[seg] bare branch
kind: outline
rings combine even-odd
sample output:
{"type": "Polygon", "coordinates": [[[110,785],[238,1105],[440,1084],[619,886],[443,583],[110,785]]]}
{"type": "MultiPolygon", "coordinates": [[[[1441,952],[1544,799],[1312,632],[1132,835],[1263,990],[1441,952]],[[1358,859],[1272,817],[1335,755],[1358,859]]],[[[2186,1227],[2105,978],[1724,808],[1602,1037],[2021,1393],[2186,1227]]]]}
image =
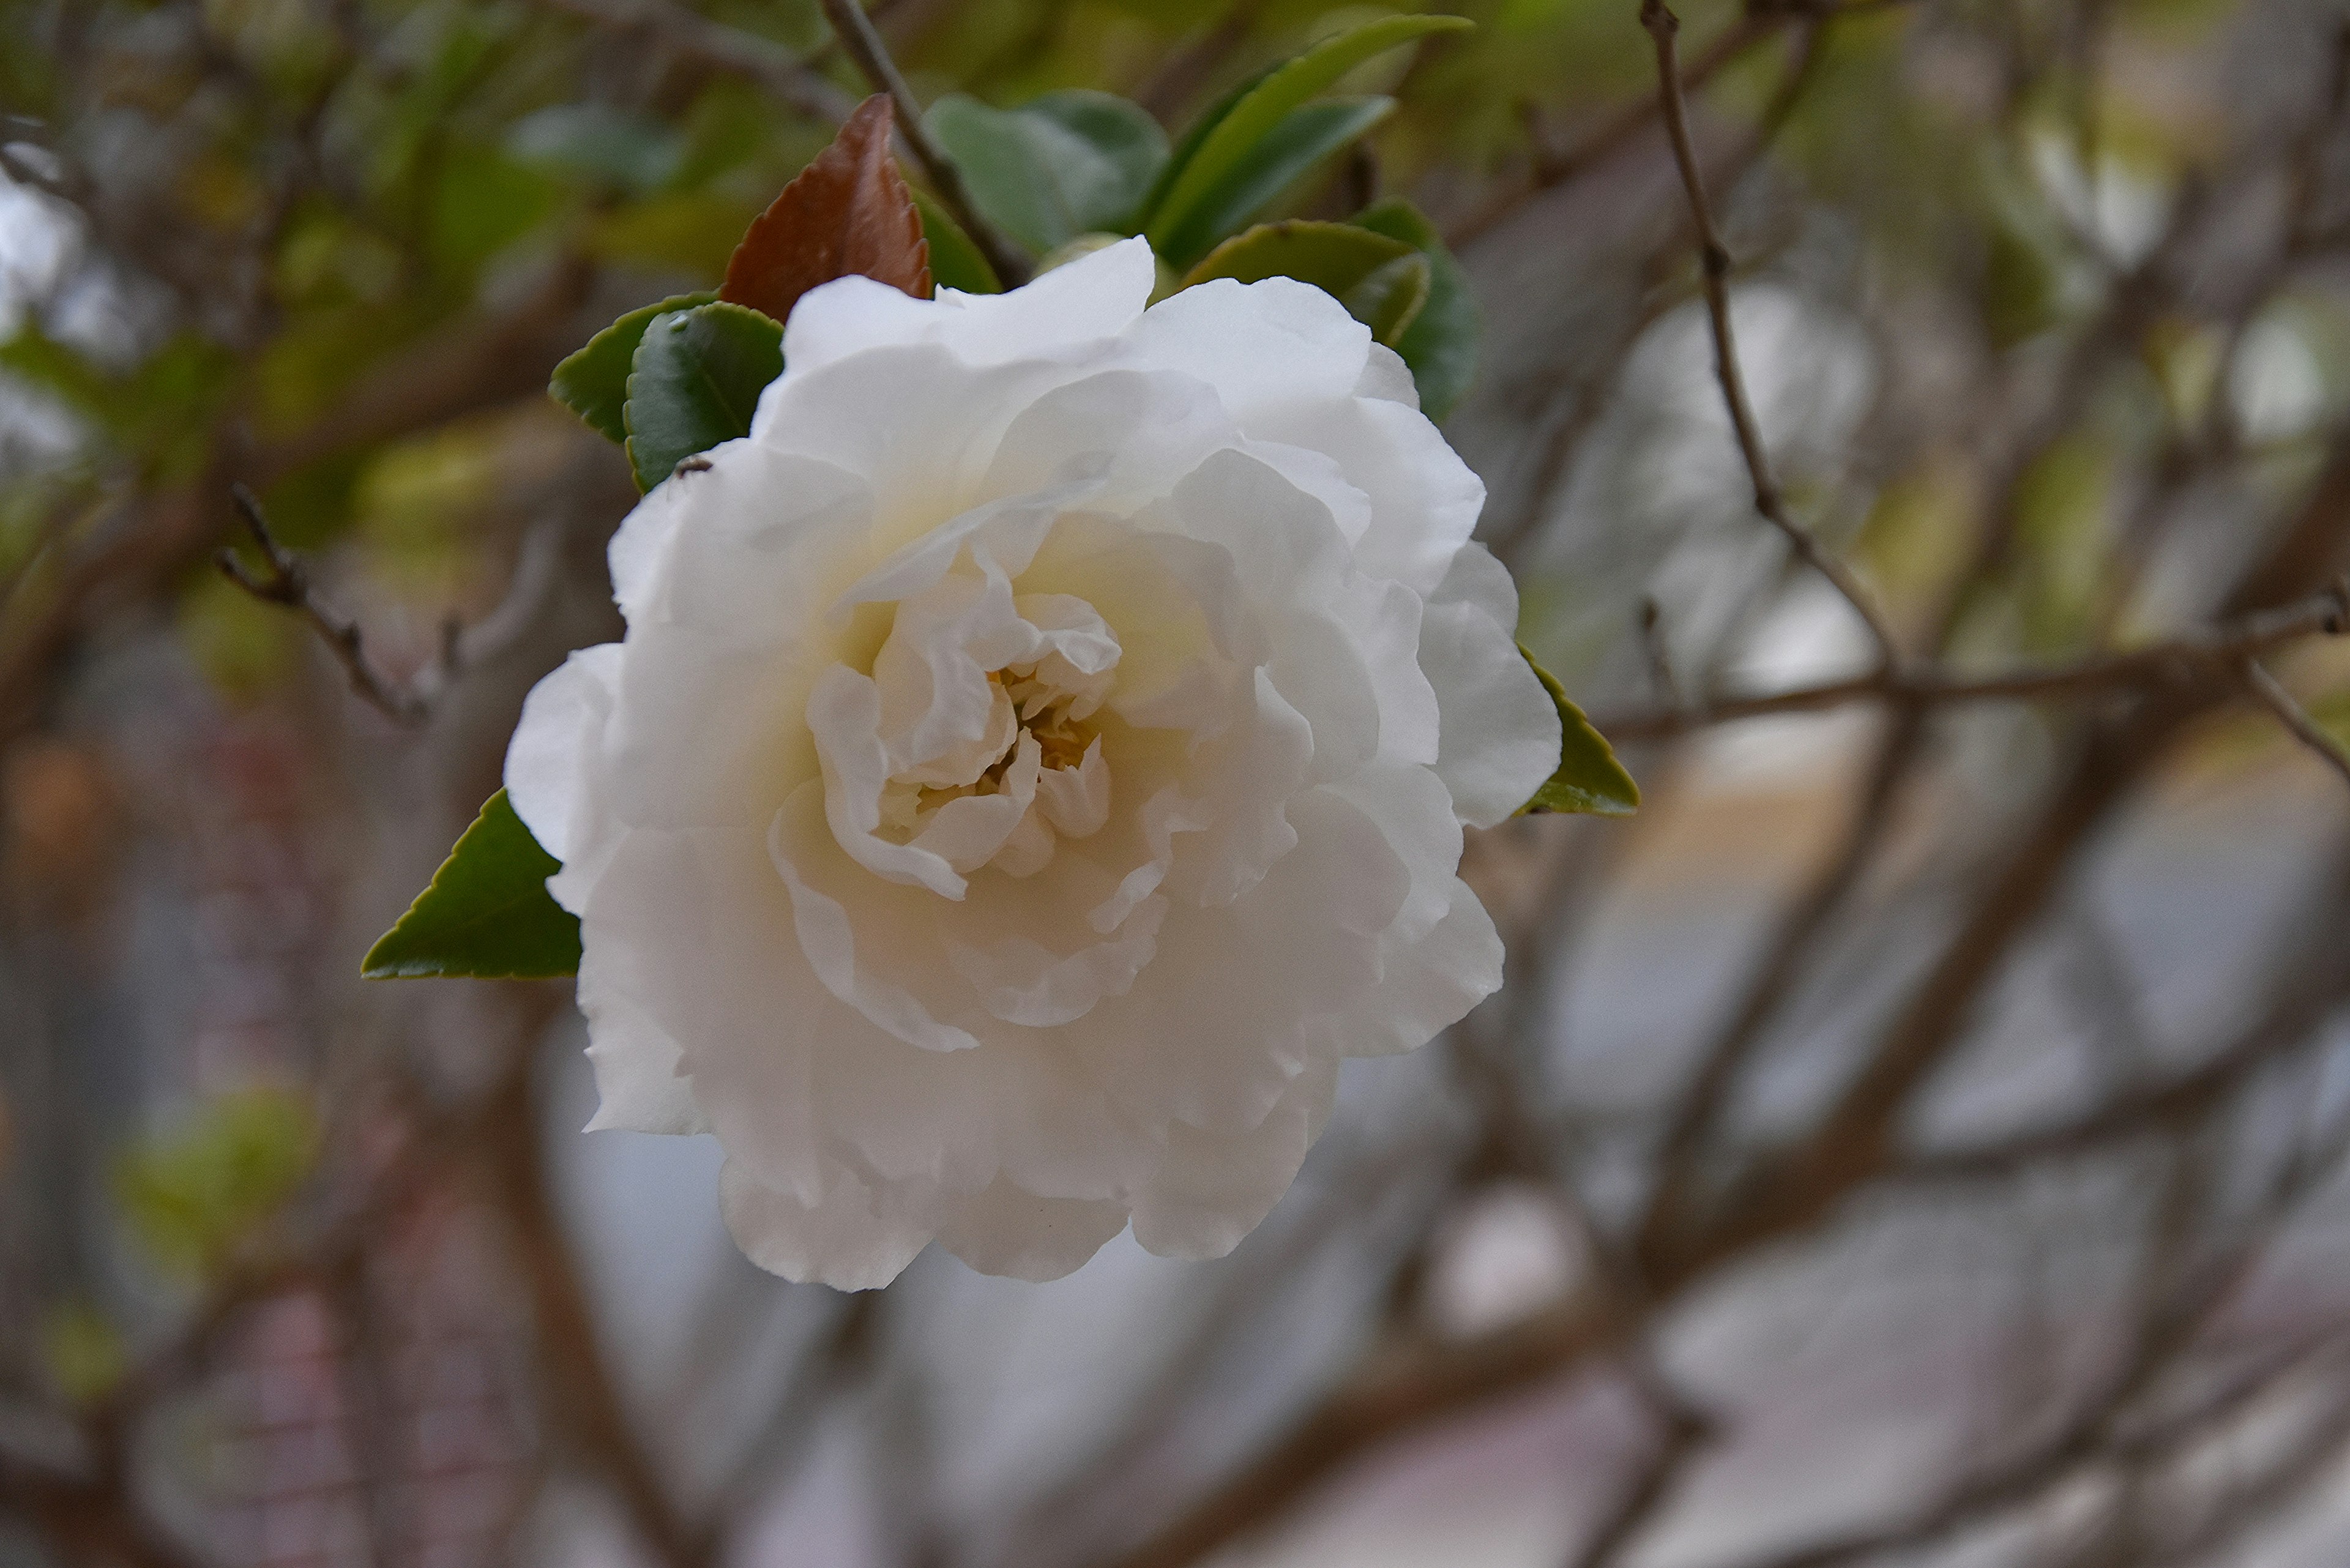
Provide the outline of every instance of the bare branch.
{"type": "Polygon", "coordinates": [[[856,106],[852,98],[782,47],[764,37],[712,20],[669,0],[629,0],[623,5],[602,0],[538,0],[548,8],[616,30],[639,33],[709,68],[753,81],[790,108],[811,118],[837,125],[856,106]]]}
{"type": "Polygon", "coordinates": [[[2308,749],[2350,784],[2350,753],[2303,709],[2276,678],[2255,658],[2246,658],[2242,668],[2246,687],[2252,696],[2276,717],[2282,725],[2308,749]]]}
{"type": "Polygon", "coordinates": [[[842,46],[874,87],[889,95],[896,109],[896,130],[939,197],[986,257],[1001,282],[1008,288],[1028,281],[1032,264],[972,205],[957,166],[929,136],[922,124],[923,109],[892,59],[886,44],[857,0],[821,0],[822,7],[842,46]]]}
{"type": "Polygon", "coordinates": [[[276,540],[256,498],[242,483],[231,485],[231,495],[268,568],[266,576],[252,574],[232,548],[224,548],[215,555],[215,564],[224,576],[257,599],[294,610],[308,622],[344,668],[355,693],[396,722],[407,726],[421,724],[429,715],[429,704],[418,692],[396,684],[375,669],[366,655],[362,633],[356,622],[328,608],[316,597],[302,562],[276,540]]]}
{"type": "Polygon", "coordinates": [[[1709,208],[1701,171],[1690,133],[1676,44],[1679,18],[1659,0],[1643,0],[1639,17],[1654,41],[1657,53],[1661,111],[1698,234],[1701,280],[1716,351],[1716,369],[1726,408],[1753,486],[1755,510],[1783,534],[1800,557],[1835,588],[1863,622],[1877,649],[1880,668],[1889,671],[1900,666],[1900,649],[1856,576],[1788,514],[1752,407],[1735,348],[1727,285],[1732,264],[1709,208]]]}
{"type": "Polygon", "coordinates": [[[1978,678],[1955,677],[1935,669],[1887,671],[1776,693],[1727,698],[1685,709],[1629,710],[1595,714],[1592,721],[1614,740],[1663,739],[1726,722],[1773,715],[1825,711],[1864,701],[1925,707],[1990,701],[2076,700],[2206,678],[2233,669],[2249,657],[2314,634],[2340,635],[2350,627],[2350,578],[2306,598],[2134,649],[2095,655],[2074,662],[1978,678]]]}

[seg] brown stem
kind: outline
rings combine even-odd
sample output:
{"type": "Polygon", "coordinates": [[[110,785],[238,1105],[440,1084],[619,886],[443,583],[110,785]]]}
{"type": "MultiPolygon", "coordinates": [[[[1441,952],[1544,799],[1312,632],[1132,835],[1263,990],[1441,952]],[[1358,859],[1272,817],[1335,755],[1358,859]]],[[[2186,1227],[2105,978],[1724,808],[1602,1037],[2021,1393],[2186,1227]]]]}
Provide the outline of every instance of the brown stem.
{"type": "Polygon", "coordinates": [[[929,136],[922,124],[923,109],[892,59],[886,44],[857,0],[821,0],[822,7],[844,49],[876,89],[888,94],[896,109],[896,130],[939,197],[984,255],[1006,288],[1026,282],[1033,274],[1030,260],[980,213],[970,199],[957,166],[929,136]]]}

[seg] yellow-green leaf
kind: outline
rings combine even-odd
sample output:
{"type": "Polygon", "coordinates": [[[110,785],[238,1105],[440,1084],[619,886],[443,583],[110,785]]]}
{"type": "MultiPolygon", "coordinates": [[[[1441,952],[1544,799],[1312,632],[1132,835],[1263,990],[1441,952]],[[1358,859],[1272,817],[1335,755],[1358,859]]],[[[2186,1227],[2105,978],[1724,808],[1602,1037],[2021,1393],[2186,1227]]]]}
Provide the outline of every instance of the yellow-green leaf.
{"type": "Polygon", "coordinates": [[[1558,768],[1519,813],[1576,813],[1628,816],[1641,802],[1638,785],[1616,757],[1611,746],[1567,696],[1560,683],[1521,646],[1520,650],[1554,701],[1562,722],[1562,752],[1558,768]]]}

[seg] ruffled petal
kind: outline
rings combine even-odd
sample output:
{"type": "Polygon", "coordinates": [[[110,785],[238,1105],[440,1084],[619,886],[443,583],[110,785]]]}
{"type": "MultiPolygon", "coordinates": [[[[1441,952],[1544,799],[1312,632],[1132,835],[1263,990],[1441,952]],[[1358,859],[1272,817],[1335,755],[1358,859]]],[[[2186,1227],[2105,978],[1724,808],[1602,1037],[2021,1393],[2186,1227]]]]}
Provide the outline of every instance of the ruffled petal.
{"type": "Polygon", "coordinates": [[[1429,601],[1420,628],[1419,663],[1437,698],[1440,730],[1435,773],[1451,791],[1460,819],[1468,826],[1489,828],[1523,806],[1558,765],[1562,732],[1557,709],[1514,642],[1515,595],[1505,572],[1480,545],[1461,547],[1438,594],[1429,601]]]}
{"type": "Polygon", "coordinates": [[[931,1240],[930,1231],[917,1217],[894,1210],[880,1194],[845,1172],[833,1172],[818,1202],[810,1203],[762,1184],[738,1158],[728,1158],[720,1174],[720,1209],[730,1233],[747,1257],[761,1268],[795,1282],[822,1283],[844,1291],[875,1290],[891,1282],[931,1240]]]}

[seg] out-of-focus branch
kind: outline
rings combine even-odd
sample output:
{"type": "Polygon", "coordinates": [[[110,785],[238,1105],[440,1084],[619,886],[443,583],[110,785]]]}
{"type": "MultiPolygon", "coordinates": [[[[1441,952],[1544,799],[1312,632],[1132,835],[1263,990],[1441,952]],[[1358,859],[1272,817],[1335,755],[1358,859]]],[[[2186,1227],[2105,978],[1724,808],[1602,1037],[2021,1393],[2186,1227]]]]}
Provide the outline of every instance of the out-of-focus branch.
{"type": "MultiPolygon", "coordinates": [[[[2292,735],[2346,781],[2350,783],[2350,753],[2345,753],[2340,742],[2325,731],[2256,658],[2246,658],[2242,669],[2246,687],[2255,700],[2267,709],[2292,735]]],[[[2350,588],[2344,589],[2345,600],[2350,600],[2350,588]]]]}
{"type": "Polygon", "coordinates": [[[68,556],[23,597],[39,601],[12,608],[0,648],[0,735],[29,722],[54,660],[69,647],[91,615],[109,606],[143,599],[183,569],[202,560],[235,523],[226,486],[240,472],[260,489],[321,459],[422,430],[525,396],[539,398],[553,365],[578,343],[577,310],[593,286],[592,269],[568,263],[553,270],[542,287],[508,312],[463,317],[435,331],[368,376],[318,420],[284,440],[246,452],[229,421],[213,436],[213,458],[194,483],[123,504],[123,521],[68,556]]]}
{"type": "Polygon", "coordinates": [[[1002,283],[1008,288],[1028,281],[1033,270],[1028,258],[990,223],[971,200],[958,167],[929,136],[923,125],[923,109],[894,62],[885,43],[857,0],[821,0],[822,7],[842,46],[875,88],[888,94],[896,109],[896,132],[917,161],[938,196],[985,256],[1002,283]]]}
{"type": "Polygon", "coordinates": [[[1702,1451],[1709,1430],[1707,1423],[1673,1399],[1656,1410],[1661,1428],[1653,1448],[1586,1537],[1565,1560],[1565,1568],[1612,1568],[1658,1515],[1696,1455],[1702,1451]]]}
{"type": "Polygon", "coordinates": [[[786,49],[766,38],[714,21],[670,0],[538,0],[546,8],[621,32],[638,34],[710,69],[749,80],[795,111],[837,126],[853,109],[856,100],[786,49]]]}
{"type": "Polygon", "coordinates": [[[1295,1499],[1352,1459],[1402,1432],[1558,1372],[1619,1337],[1622,1326],[1595,1302],[1582,1298],[1468,1344],[1428,1345],[1372,1359],[1351,1378],[1314,1405],[1240,1472],[1198,1499],[1179,1518],[1137,1548],[1115,1559],[1116,1568],[1182,1568],[1280,1515],[1295,1499]]]}
{"type": "Polygon", "coordinates": [[[308,623],[344,668],[354,693],[397,723],[411,726],[423,722],[430,706],[417,691],[395,682],[376,669],[366,654],[363,634],[356,622],[328,607],[315,593],[303,563],[276,540],[256,499],[245,485],[233,484],[230,493],[268,570],[261,576],[252,572],[232,548],[223,548],[214,560],[223,575],[258,600],[289,608],[308,623]]]}
{"type": "Polygon", "coordinates": [[[594,1314],[544,1169],[529,1073],[512,1075],[501,1089],[492,1136],[482,1147],[492,1190],[518,1250],[518,1262],[533,1303],[543,1398],[561,1417],[559,1430],[611,1486],[643,1542],[666,1568],[700,1568],[715,1560],[721,1541],[695,1526],[679,1511],[627,1415],[598,1337],[594,1314]]]}
{"type": "Polygon", "coordinates": [[[2075,701],[2231,674],[2247,658],[2313,635],[2342,635],[2350,626],[2350,579],[2293,603],[2246,615],[2137,649],[2093,656],[2072,662],[1983,677],[1958,677],[1932,669],[1887,671],[1771,694],[1721,699],[1684,708],[1602,711],[1592,721],[1615,740],[1661,739],[1744,719],[1830,710],[1862,701],[1927,707],[1980,702],[2054,700],[2075,701]]]}
{"type": "Polygon", "coordinates": [[[1660,109],[1698,234],[1701,282],[1715,348],[1716,368],[1725,406],[1753,487],[1755,510],[1784,536],[1799,556],[1834,587],[1865,626],[1877,647],[1880,669],[1892,672],[1900,663],[1900,649],[1867,592],[1852,571],[1788,514],[1752,410],[1735,345],[1726,283],[1733,265],[1712,218],[1696,151],[1690,133],[1676,44],[1679,18],[1659,0],[1643,0],[1639,17],[1653,39],[1657,55],[1660,109]]]}

